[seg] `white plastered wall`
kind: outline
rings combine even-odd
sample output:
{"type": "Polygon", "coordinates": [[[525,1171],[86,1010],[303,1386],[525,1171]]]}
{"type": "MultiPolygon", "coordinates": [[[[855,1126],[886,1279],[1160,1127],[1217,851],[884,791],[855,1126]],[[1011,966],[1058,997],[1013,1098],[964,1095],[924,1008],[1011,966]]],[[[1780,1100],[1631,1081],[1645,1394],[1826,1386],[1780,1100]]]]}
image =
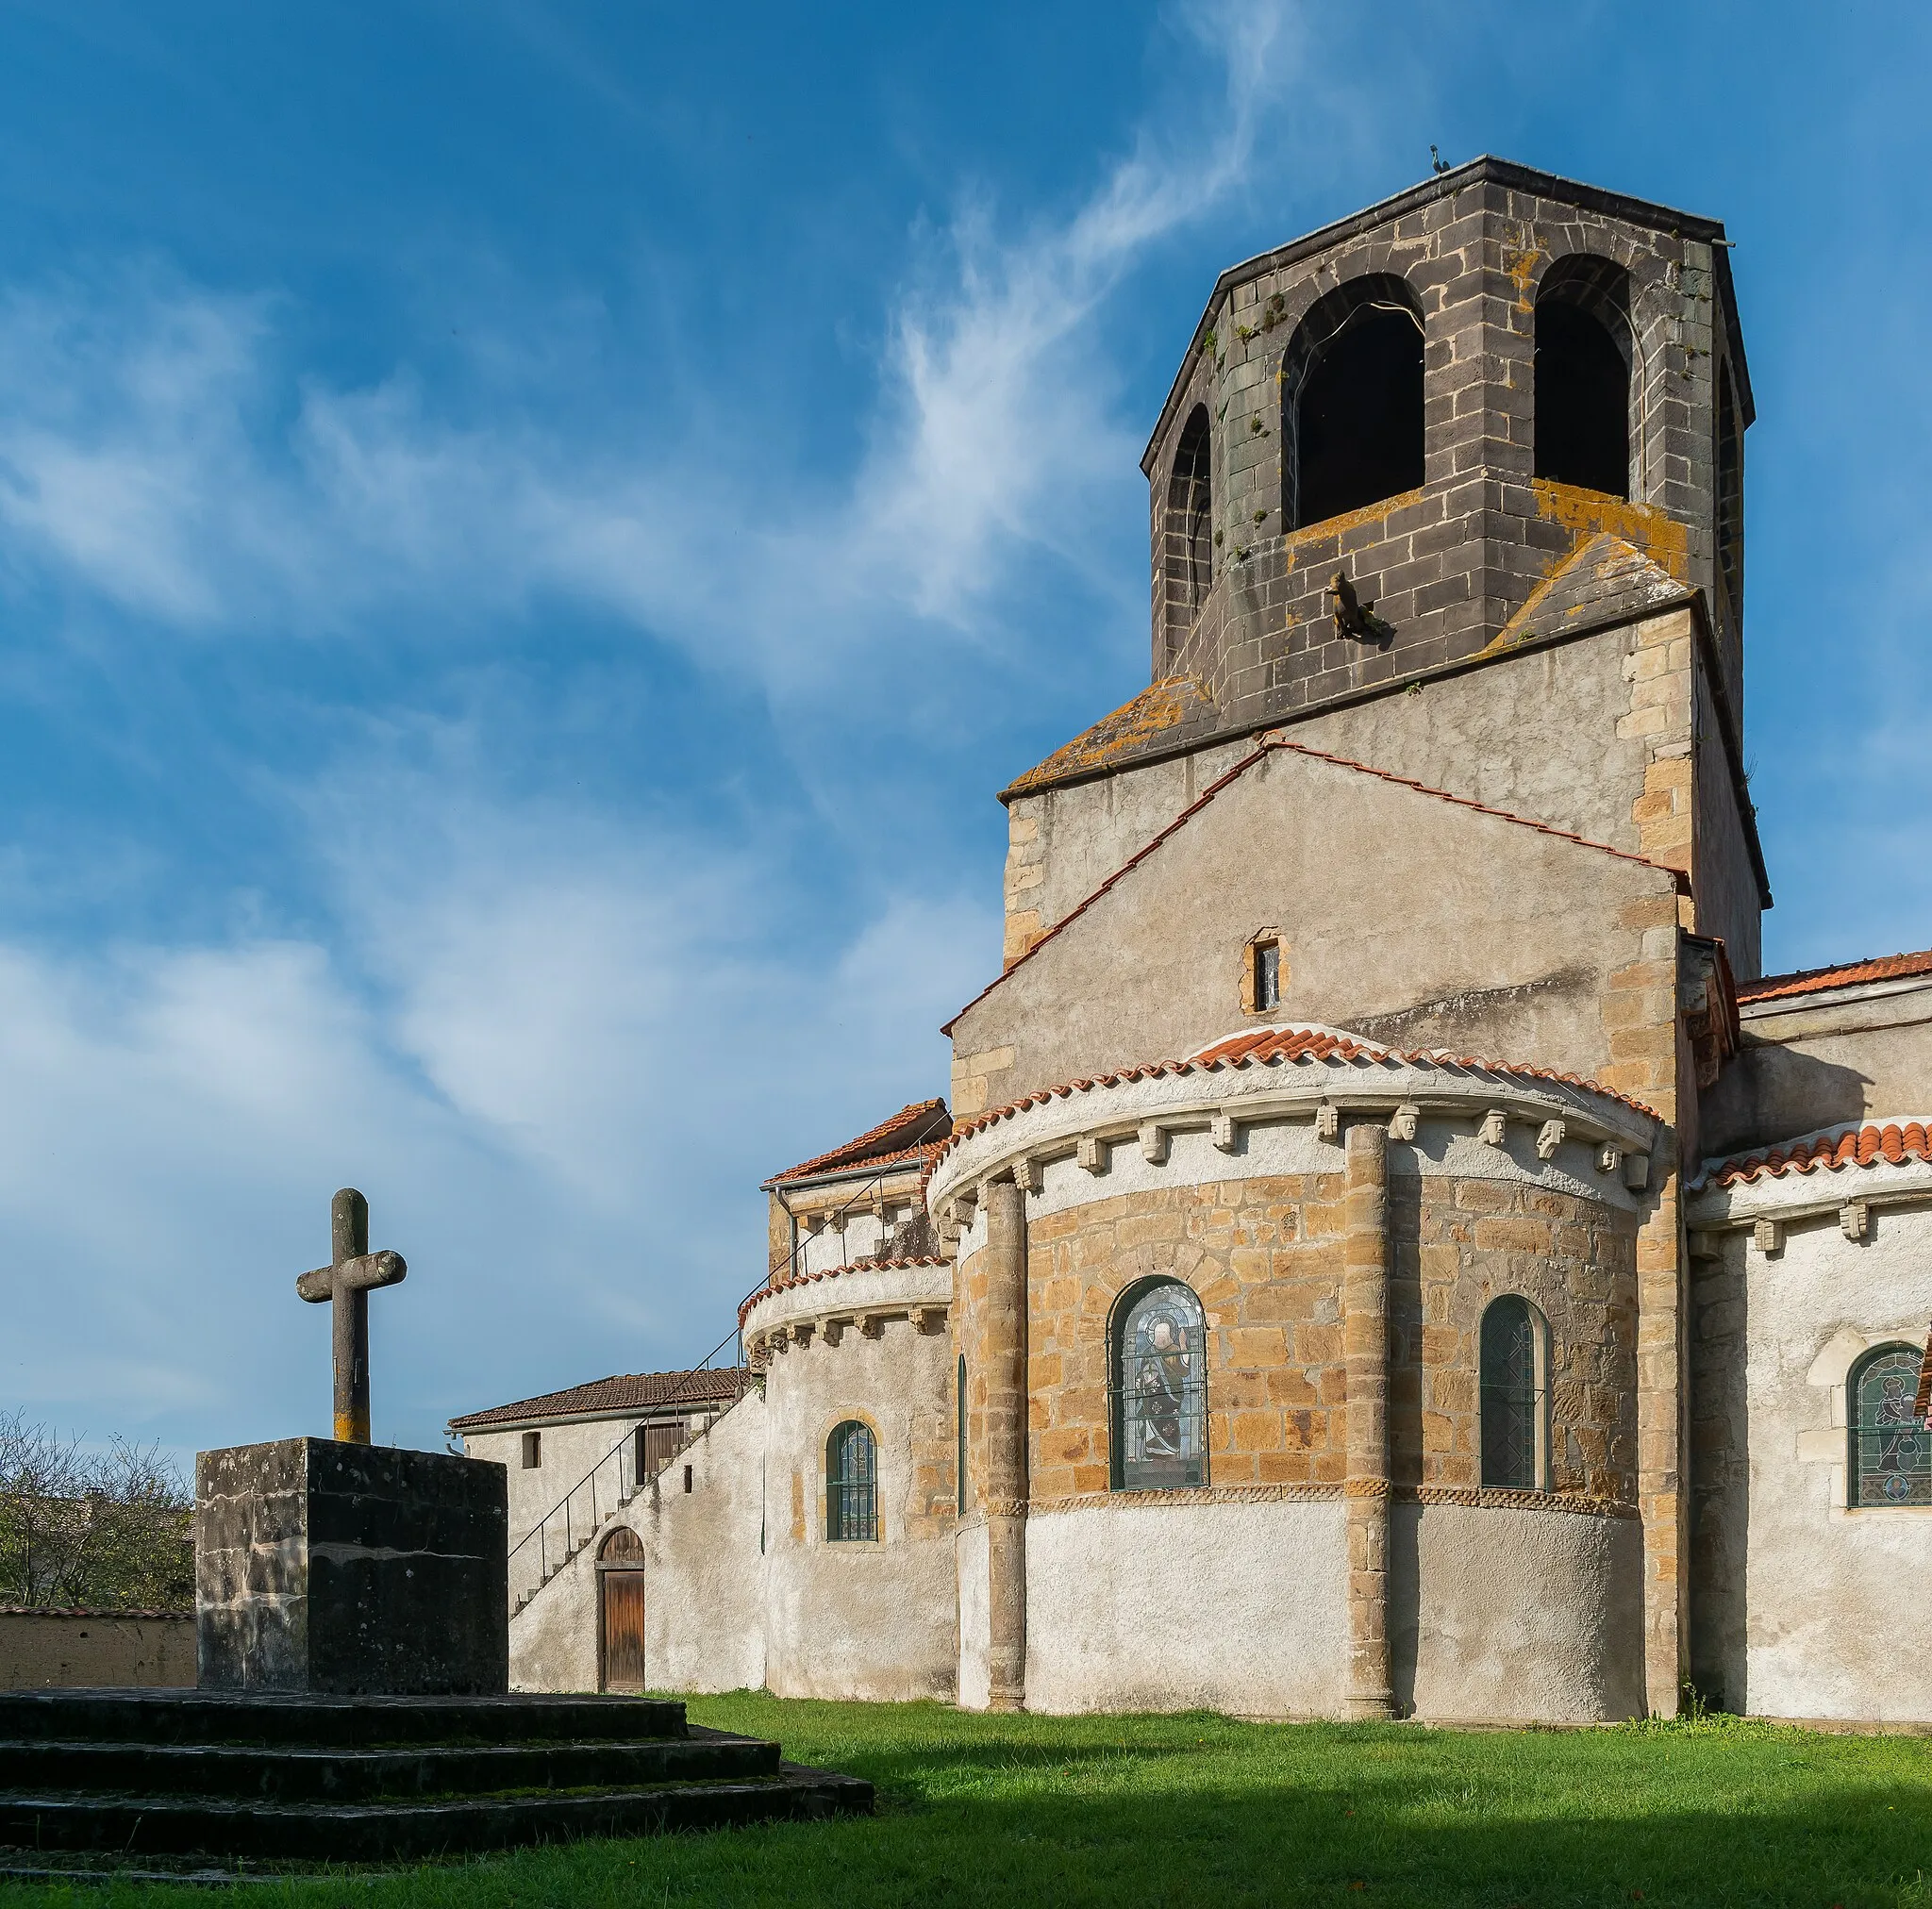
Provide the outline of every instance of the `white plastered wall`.
{"type": "Polygon", "coordinates": [[[1209,1709],[1257,1716],[1329,1717],[1341,1712],[1347,1659],[1345,1508],[1341,1501],[1135,1504],[1124,1496],[1118,1502],[1028,1519],[1026,1529],[1026,1708],[1046,1713],[1209,1709]]]}
{"type": "MultiPolygon", "coordinates": [[[[1910,1647],[1900,1622],[1932,1572],[1932,1508],[1847,1508],[1846,1378],[1857,1356],[1868,1348],[1895,1340],[1923,1347],[1932,1308],[1932,1209],[1874,1210],[1868,1238],[1855,1243],[1828,1213],[1789,1227],[1780,1253],[1766,1255],[1741,1232],[1727,1237],[1725,1251],[1745,1255],[1746,1329],[1745,1431],[1750,1457],[1746,1532],[1744,1708],[1757,1716],[1932,1722],[1932,1659],[1910,1647]]],[[[1877,1176],[1860,1173],[1844,1187],[1848,1196],[1876,1189],[1877,1176]]]]}
{"type": "Polygon", "coordinates": [[[1527,1507],[1397,1502],[1391,1509],[1390,1605],[1391,1651],[1398,1704],[1424,1719],[1579,1723],[1642,1715],[1641,1533],[1637,1520],[1527,1507]]]}
{"type": "Polygon", "coordinates": [[[595,1539],[510,1619],[510,1679],[513,1689],[583,1692],[598,1688],[598,1592],[595,1558],[609,1532],[622,1522],[637,1533],[644,1551],[647,1683],[655,1689],[703,1692],[758,1686],[765,1682],[764,1585],[764,1480],[767,1406],[756,1388],[714,1422],[659,1478],[599,1531],[595,1539]],[[681,1488],[686,1465],[691,1469],[691,1491],[681,1488]]]}
{"type": "MultiPolygon", "coordinates": [[[[780,1696],[880,1701],[954,1696],[958,1652],[950,1465],[940,1480],[919,1455],[950,1445],[952,1342],[943,1331],[920,1332],[908,1313],[886,1317],[875,1338],[848,1323],[833,1345],[822,1325],[806,1345],[792,1342],[774,1353],[767,1375],[771,1452],[765,1607],[768,1687],[780,1696]],[[824,1451],[832,1428],[848,1418],[867,1422],[877,1436],[879,1542],[832,1542],[825,1536],[824,1451]]],[[[812,1301],[876,1281],[861,1273],[811,1289],[812,1301]]]]}

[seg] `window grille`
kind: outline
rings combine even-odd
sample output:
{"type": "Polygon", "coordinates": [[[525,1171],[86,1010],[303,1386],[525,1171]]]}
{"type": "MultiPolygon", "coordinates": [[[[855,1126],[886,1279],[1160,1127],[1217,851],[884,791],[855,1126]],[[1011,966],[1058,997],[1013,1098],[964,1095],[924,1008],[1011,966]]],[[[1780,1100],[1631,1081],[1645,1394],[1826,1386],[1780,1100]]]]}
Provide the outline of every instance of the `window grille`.
{"type": "Polygon", "coordinates": [[[835,1428],[827,1443],[827,1538],[832,1541],[876,1541],[878,1536],[875,1440],[870,1428],[858,1421],[844,1421],[835,1428]]]}
{"type": "Polygon", "coordinates": [[[1484,1487],[1533,1490],[1545,1488],[1540,1462],[1544,1402],[1539,1358],[1540,1317],[1525,1299],[1512,1294],[1493,1301],[1483,1316],[1479,1348],[1481,1481],[1484,1487]]]}
{"type": "Polygon", "coordinates": [[[1278,1007],[1280,1000],[1279,944],[1272,940],[1257,944],[1254,949],[1254,1004],[1257,1011],[1265,1011],[1278,1007]]]}
{"type": "Polygon", "coordinates": [[[1880,1349],[1862,1360],[1852,1375],[1850,1500],[1854,1505],[1932,1505],[1932,1437],[1913,1414],[1922,1353],[1912,1347],[1893,1345],[1880,1349]]]}
{"type": "Polygon", "coordinates": [[[1128,1490],[1194,1487],[1207,1484],[1207,1437],[1205,1322],[1199,1301],[1189,1286],[1165,1280],[1127,1294],[1118,1320],[1112,1361],[1114,1486],[1128,1490]]]}

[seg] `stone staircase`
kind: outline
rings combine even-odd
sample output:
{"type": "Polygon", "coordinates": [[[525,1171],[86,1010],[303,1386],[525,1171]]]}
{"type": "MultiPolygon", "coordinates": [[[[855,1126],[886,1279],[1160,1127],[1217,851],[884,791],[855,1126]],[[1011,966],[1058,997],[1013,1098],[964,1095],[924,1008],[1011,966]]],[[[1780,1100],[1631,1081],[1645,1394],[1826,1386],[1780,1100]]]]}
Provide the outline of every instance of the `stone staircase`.
{"type": "Polygon", "coordinates": [[[782,1762],[778,1744],[690,1726],[681,1702],[629,1697],[350,1698],[158,1690],[0,1692],[0,1872],[17,1872],[46,1851],[113,1851],[121,1863],[145,1856],[341,1863],[408,1861],[561,1839],[619,1836],[871,1812],[873,1786],[862,1781],[782,1762]]]}

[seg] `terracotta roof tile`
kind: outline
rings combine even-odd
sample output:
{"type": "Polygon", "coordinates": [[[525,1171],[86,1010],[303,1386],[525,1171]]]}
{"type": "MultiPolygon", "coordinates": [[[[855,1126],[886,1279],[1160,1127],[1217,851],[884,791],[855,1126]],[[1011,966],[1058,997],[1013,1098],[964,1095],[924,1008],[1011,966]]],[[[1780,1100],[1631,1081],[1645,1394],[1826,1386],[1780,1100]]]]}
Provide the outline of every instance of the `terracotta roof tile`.
{"type": "Polygon", "coordinates": [[[608,1412],[613,1415],[679,1404],[708,1404],[737,1400],[752,1383],[752,1374],[741,1368],[724,1368],[684,1371],[619,1375],[452,1419],[449,1423],[451,1430],[483,1429],[497,1423],[608,1412]]]}
{"type": "Polygon", "coordinates": [[[1932,1164],[1932,1145],[1924,1123],[1914,1119],[1904,1123],[1853,1125],[1708,1164],[1699,1183],[1705,1186],[1726,1187],[1790,1175],[1919,1161],[1932,1164]]]}
{"type": "Polygon", "coordinates": [[[1397,785],[1438,800],[1591,849],[1672,876],[1680,893],[1690,893],[1689,878],[1684,872],[1613,847],[1352,759],[1294,743],[1276,734],[1261,737],[1255,749],[1205,788],[1201,794],[1055,924],[941,1027],[941,1033],[950,1035],[959,1020],[1053,939],[1273,750],[1285,751],[1397,785]]]}
{"type": "Polygon", "coordinates": [[[1932,950],[1879,957],[1856,963],[1769,976],[1739,985],[1737,991],[1740,1004],[1800,995],[1866,983],[1932,975],[1932,950]]]}
{"type": "Polygon", "coordinates": [[[1377,1066],[1423,1067],[1452,1073],[1553,1082],[1578,1088],[1625,1106],[1646,1119],[1660,1122],[1660,1117],[1647,1105],[1583,1076],[1524,1065],[1452,1055],[1440,1050],[1404,1051],[1390,1049],[1333,1031],[1288,1028],[1230,1037],[1188,1059],[1137,1066],[1050,1087],[959,1122],[926,1170],[927,1184],[939,1161],[970,1137],[1030,1108],[1089,1091],[1144,1080],[1258,1066],[1336,1065],[1365,1070],[1377,1066]]]}
{"type": "Polygon", "coordinates": [[[935,1099],[908,1105],[872,1129],[842,1145],[775,1174],[761,1183],[763,1188],[859,1166],[883,1166],[919,1159],[946,1137],[952,1127],[944,1099],[935,1099]]]}
{"type": "Polygon", "coordinates": [[[903,1268],[945,1266],[951,1263],[944,1257],[936,1255],[906,1259],[864,1259],[817,1272],[794,1275],[782,1281],[774,1281],[752,1293],[740,1304],[738,1316],[741,1330],[751,1310],[763,1300],[776,1293],[859,1270],[887,1270],[903,1268]]]}
{"type": "Polygon", "coordinates": [[[1274,1028],[1245,1032],[1215,1043],[1190,1058],[1198,1065],[1338,1058],[1349,1060],[1364,1055],[1384,1056],[1389,1051],[1376,1044],[1324,1029],[1295,1028],[1274,1028]]]}

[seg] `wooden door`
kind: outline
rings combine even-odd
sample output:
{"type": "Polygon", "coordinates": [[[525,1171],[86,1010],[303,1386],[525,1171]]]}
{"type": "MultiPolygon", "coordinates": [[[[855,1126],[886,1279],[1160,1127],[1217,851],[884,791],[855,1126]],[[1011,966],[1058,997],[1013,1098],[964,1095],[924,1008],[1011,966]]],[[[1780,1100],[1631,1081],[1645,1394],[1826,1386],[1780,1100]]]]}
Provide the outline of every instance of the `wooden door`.
{"type": "Polygon", "coordinates": [[[642,1690],[645,1686],[645,1574],[639,1569],[619,1568],[600,1570],[603,1682],[606,1690],[642,1690]]]}
{"type": "Polygon", "coordinates": [[[662,1423],[648,1424],[641,1428],[641,1451],[640,1465],[641,1482],[658,1474],[686,1444],[684,1421],[679,1419],[662,1423]]]}

